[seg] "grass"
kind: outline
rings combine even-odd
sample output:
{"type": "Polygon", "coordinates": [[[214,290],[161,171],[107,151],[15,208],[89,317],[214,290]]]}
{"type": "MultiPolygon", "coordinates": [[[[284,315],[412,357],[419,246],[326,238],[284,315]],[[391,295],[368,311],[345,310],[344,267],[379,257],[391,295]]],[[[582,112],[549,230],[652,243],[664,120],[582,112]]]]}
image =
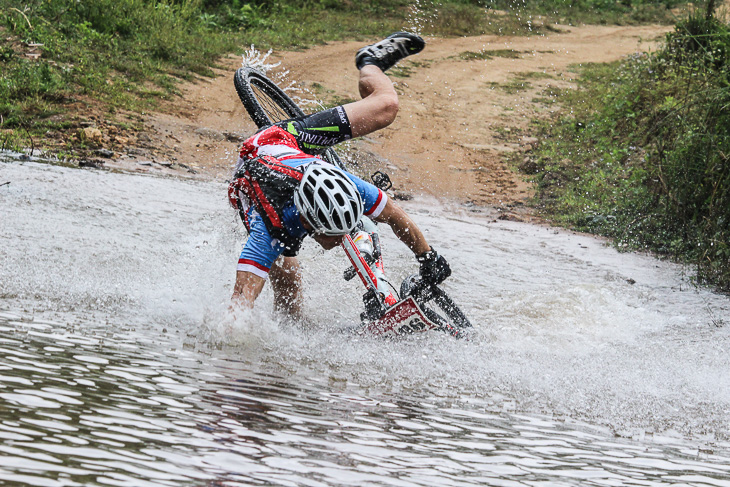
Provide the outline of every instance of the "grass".
{"type": "Polygon", "coordinates": [[[401,63],[394,67],[388,72],[390,77],[401,78],[408,78],[413,74],[414,70],[414,66],[410,65],[407,63],[401,63]]]}
{"type": "Polygon", "coordinates": [[[413,74],[414,70],[420,68],[428,67],[432,64],[429,62],[419,61],[415,61],[408,59],[400,63],[389,70],[388,74],[392,77],[399,78],[408,78],[413,74]]]}
{"type": "Polygon", "coordinates": [[[198,2],[191,0],[175,2],[150,2],[142,0],[90,0],[78,3],[73,0],[31,1],[25,3],[21,11],[12,0],[0,0],[0,10],[3,20],[0,45],[0,127],[13,130],[13,137],[7,136],[3,144],[24,146],[23,138],[35,137],[38,142],[69,148],[83,146],[83,142],[73,135],[80,121],[95,116],[99,119],[114,119],[119,111],[141,112],[155,108],[160,100],[177,96],[179,80],[211,74],[211,60],[236,48],[234,43],[223,34],[210,33],[198,20],[198,2]],[[47,131],[66,133],[61,139],[43,137],[47,131]]]}
{"type": "MultiPolygon", "coordinates": [[[[508,94],[513,94],[530,89],[533,85],[527,80],[533,80],[554,79],[554,76],[548,73],[540,72],[522,72],[518,73],[515,73],[513,77],[505,83],[491,82],[484,83],[490,89],[499,89],[508,94]]],[[[549,87],[543,90],[543,97],[550,97],[550,92],[553,88],[549,87]]],[[[531,101],[535,102],[537,101],[544,102],[545,98],[536,98],[531,101]]]]}
{"type": "Polygon", "coordinates": [[[561,0],[542,0],[538,2],[520,2],[512,0],[498,0],[490,3],[498,8],[521,12],[520,18],[525,22],[537,18],[533,23],[538,31],[549,27],[551,23],[570,25],[588,24],[605,25],[632,25],[648,23],[674,24],[677,20],[671,9],[686,5],[686,2],[675,0],[624,0],[620,1],[606,0],[579,0],[568,2],[561,0]]]}
{"type": "Polygon", "coordinates": [[[534,71],[529,71],[527,72],[520,72],[515,74],[515,77],[520,80],[526,80],[530,79],[534,80],[547,79],[553,79],[556,77],[546,72],[534,71]]]}
{"type": "MultiPolygon", "coordinates": [[[[569,4],[558,0],[543,2],[490,1],[488,5],[466,0],[424,0],[416,4],[407,0],[374,0],[366,2],[344,2],[333,0],[278,1],[218,0],[29,0],[21,4],[14,0],[0,0],[0,130],[4,130],[4,144],[20,148],[30,143],[29,136],[38,144],[72,152],[81,142],[72,136],[79,124],[94,115],[97,121],[119,127],[128,121],[128,115],[157,109],[162,101],[179,97],[179,82],[198,76],[210,76],[218,58],[228,53],[240,53],[254,43],[259,49],[301,49],[324,42],[347,39],[372,39],[397,30],[418,30],[428,35],[455,36],[485,34],[533,35],[555,30],[554,22],[588,22],[631,23],[640,17],[649,22],[667,22],[667,8],[677,2],[625,0],[619,3],[600,0],[583,0],[569,4]],[[43,136],[49,131],[61,134],[53,138],[43,136]]],[[[395,75],[408,77],[408,67],[403,67],[395,75]]],[[[506,55],[497,50],[476,55],[506,55]]]]}
{"type": "Polygon", "coordinates": [[[528,90],[532,87],[531,83],[523,80],[516,79],[512,79],[507,82],[499,84],[500,83],[495,83],[495,87],[500,89],[508,94],[515,94],[519,92],[528,90]]]}
{"type": "Polygon", "coordinates": [[[490,60],[495,57],[499,57],[513,59],[517,59],[521,57],[522,52],[510,49],[502,49],[500,50],[481,50],[476,52],[472,51],[465,51],[457,55],[459,59],[468,61],[477,60],[490,60]]]}

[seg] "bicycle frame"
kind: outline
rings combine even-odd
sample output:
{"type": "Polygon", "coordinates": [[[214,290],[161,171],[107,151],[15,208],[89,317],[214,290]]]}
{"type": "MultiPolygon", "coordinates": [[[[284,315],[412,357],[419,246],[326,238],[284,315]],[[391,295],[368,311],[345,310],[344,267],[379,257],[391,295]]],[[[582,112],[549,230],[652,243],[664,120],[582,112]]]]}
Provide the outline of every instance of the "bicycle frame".
{"type": "MultiPolygon", "coordinates": [[[[371,267],[366,261],[350,235],[346,235],[341,245],[344,250],[357,274],[366,288],[371,294],[382,314],[391,306],[397,303],[397,299],[390,290],[387,283],[383,279],[378,277],[371,267]]],[[[382,267],[382,259],[380,263],[382,267]]]]}
{"type": "MultiPolygon", "coordinates": [[[[351,236],[347,235],[343,240],[341,245],[360,279],[367,290],[363,299],[367,310],[363,315],[366,322],[364,329],[369,333],[377,336],[392,337],[419,331],[426,331],[441,328],[427,317],[414,298],[410,296],[400,300],[393,293],[384,278],[382,261],[382,257],[379,251],[375,252],[377,256],[374,265],[375,269],[369,264],[351,236]]],[[[454,337],[459,333],[451,332],[454,337]]]]}

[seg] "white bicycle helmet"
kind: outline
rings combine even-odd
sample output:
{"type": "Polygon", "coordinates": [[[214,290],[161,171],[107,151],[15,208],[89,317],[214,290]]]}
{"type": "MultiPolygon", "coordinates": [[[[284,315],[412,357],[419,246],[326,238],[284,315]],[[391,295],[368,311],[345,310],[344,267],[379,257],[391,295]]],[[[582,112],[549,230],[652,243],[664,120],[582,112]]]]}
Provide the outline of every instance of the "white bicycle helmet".
{"type": "Polygon", "coordinates": [[[355,227],[363,215],[363,205],[361,197],[355,185],[344,172],[334,166],[312,163],[306,168],[302,179],[294,195],[294,202],[299,212],[312,227],[316,233],[332,236],[349,234],[355,227]]]}

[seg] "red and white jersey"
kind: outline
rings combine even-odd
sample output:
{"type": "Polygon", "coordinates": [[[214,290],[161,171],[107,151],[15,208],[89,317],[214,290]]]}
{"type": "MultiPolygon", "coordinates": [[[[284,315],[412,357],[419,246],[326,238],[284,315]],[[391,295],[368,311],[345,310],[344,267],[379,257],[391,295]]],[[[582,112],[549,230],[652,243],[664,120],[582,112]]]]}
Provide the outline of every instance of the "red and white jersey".
{"type": "Polygon", "coordinates": [[[249,159],[264,155],[272,156],[280,160],[296,158],[307,158],[318,157],[306,153],[301,150],[296,139],[292,134],[278,126],[273,125],[255,134],[247,139],[242,145],[239,156],[243,159],[249,159]]]}

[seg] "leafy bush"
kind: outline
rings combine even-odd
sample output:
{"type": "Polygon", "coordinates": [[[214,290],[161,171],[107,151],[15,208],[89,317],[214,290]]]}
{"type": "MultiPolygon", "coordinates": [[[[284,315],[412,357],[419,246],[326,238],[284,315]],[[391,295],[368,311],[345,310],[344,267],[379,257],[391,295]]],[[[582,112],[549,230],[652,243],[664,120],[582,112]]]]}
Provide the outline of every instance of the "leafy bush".
{"type": "Polygon", "coordinates": [[[49,102],[60,102],[66,97],[65,87],[67,74],[61,70],[44,62],[37,63],[26,60],[21,60],[13,65],[8,71],[6,76],[0,77],[0,114],[4,117],[4,121],[9,127],[31,123],[34,118],[49,115],[55,112],[49,106],[49,102]],[[19,105],[16,100],[24,100],[19,105]]]}
{"type": "MultiPolygon", "coordinates": [[[[359,0],[68,0],[0,0],[0,125],[7,129],[22,124],[41,135],[51,123],[44,117],[68,110],[78,111],[91,102],[112,112],[121,109],[130,112],[153,108],[158,99],[174,97],[178,80],[195,74],[210,75],[217,59],[224,54],[246,49],[253,43],[258,48],[301,48],[324,42],[348,39],[372,39],[393,31],[418,28],[428,35],[471,35],[487,33],[534,34],[537,27],[531,20],[534,15],[546,15],[550,20],[565,19],[577,22],[629,22],[644,6],[654,6],[660,10],[674,4],[674,0],[625,0],[618,2],[603,0],[418,0],[359,0]],[[29,60],[23,51],[27,44],[41,44],[40,59],[29,60]],[[489,13],[496,8],[510,10],[511,16],[494,16],[489,13]]],[[[651,21],[660,21],[664,18],[658,13],[651,21]]]]}
{"type": "Polygon", "coordinates": [[[644,248],[695,263],[700,281],[715,283],[720,289],[730,290],[730,112],[730,64],[728,60],[730,33],[728,26],[698,10],[667,36],[665,47],[654,55],[635,55],[620,65],[586,67],[580,92],[563,94],[565,104],[575,108],[572,115],[556,121],[552,126],[542,126],[544,141],[536,155],[541,206],[559,221],[579,229],[614,237],[621,247],[644,248]]]}
{"type": "Polygon", "coordinates": [[[165,1],[131,0],[56,0],[52,1],[30,0],[21,11],[12,0],[0,0],[3,27],[15,37],[0,39],[0,87],[0,113],[7,127],[20,123],[38,123],[37,118],[48,112],[33,109],[23,118],[21,107],[37,107],[73,101],[75,94],[86,94],[132,108],[140,102],[138,95],[149,92],[145,84],[153,83],[168,93],[175,88],[170,78],[189,77],[191,73],[209,74],[212,61],[218,56],[234,49],[235,43],[222,33],[211,33],[200,19],[200,2],[196,0],[165,1]],[[41,59],[36,60],[23,59],[15,50],[23,50],[25,44],[40,44],[41,59]],[[14,48],[7,40],[16,39],[14,48]],[[117,87],[124,87],[126,91],[120,92],[117,87]]]}

